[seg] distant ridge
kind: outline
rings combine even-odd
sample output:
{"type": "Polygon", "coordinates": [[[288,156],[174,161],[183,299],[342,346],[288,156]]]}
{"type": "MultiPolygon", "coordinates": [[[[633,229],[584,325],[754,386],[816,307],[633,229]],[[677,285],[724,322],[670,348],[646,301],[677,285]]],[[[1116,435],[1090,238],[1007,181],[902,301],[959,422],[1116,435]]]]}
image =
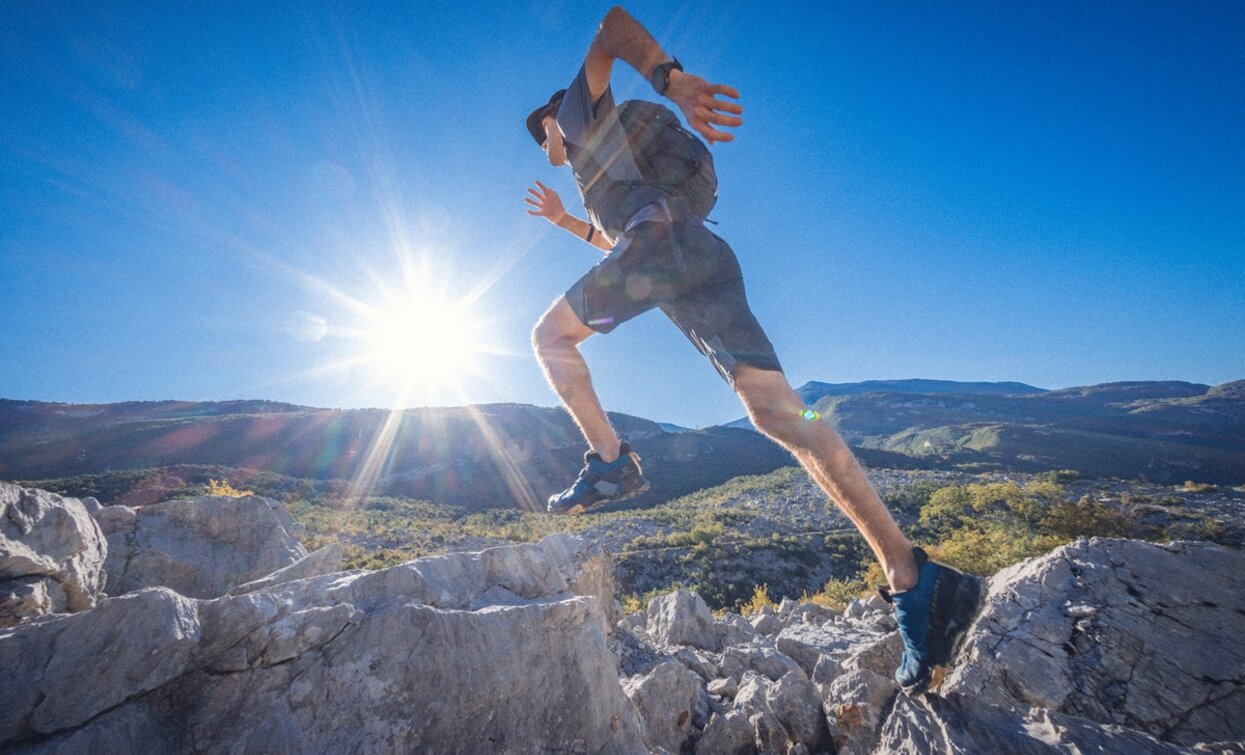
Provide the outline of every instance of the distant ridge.
{"type": "MultiPolygon", "coordinates": [[[[806,405],[812,406],[826,396],[841,396],[874,393],[923,394],[937,395],[954,394],[998,395],[1025,395],[1045,392],[1044,389],[1017,382],[964,382],[913,378],[915,379],[873,380],[850,383],[832,383],[809,381],[795,390],[806,405]]],[[[746,417],[725,424],[726,427],[753,429],[751,422],[746,417]]]]}

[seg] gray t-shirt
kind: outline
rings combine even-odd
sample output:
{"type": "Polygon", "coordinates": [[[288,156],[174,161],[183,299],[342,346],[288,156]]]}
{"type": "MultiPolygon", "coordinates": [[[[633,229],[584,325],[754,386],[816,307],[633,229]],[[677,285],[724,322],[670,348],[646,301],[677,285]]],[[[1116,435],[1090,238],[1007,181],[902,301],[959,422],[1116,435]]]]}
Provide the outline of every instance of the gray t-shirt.
{"type": "Polygon", "coordinates": [[[616,241],[635,215],[646,207],[665,198],[666,193],[655,187],[644,185],[627,135],[620,122],[611,91],[608,87],[596,102],[592,101],[585,71],[582,67],[568,89],[556,117],[557,123],[568,146],[568,156],[590,219],[594,226],[611,241],[616,241]]]}

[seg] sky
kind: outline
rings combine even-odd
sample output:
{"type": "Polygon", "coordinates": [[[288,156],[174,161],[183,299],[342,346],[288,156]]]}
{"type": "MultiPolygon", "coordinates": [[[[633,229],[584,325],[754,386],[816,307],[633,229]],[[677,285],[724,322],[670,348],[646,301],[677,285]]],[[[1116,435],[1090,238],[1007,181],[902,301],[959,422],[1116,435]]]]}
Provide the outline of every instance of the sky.
{"type": "MultiPolygon", "coordinates": [[[[583,215],[570,170],[551,168],[522,125],[525,114],[574,77],[607,4],[549,1],[470,5],[417,3],[0,3],[0,397],[81,403],[150,400],[268,399],[320,407],[390,407],[505,402],[556,405],[530,350],[530,329],[551,302],[599,259],[599,252],[524,210],[523,193],[537,179],[558,190],[571,212],[583,215]]],[[[713,147],[720,184],[714,227],[740,257],[752,308],[770,336],[792,384],[906,378],[1019,381],[1048,389],[1123,380],[1172,379],[1217,384],[1245,377],[1245,4],[1236,2],[848,3],[666,2],[626,6],[691,73],[738,88],[745,113],[734,141],[713,147]]],[[[652,312],[582,346],[606,408],[693,428],[729,421],[743,414],[727,384],[660,313],[652,312]]],[[[616,100],[656,97],[646,81],[620,62],[613,77],[616,100]]]]}

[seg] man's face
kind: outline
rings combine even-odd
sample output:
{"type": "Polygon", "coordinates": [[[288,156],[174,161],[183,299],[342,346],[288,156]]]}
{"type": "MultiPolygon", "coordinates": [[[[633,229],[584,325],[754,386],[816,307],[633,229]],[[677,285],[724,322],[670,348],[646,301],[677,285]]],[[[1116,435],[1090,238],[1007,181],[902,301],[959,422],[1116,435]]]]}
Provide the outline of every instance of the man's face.
{"type": "Polygon", "coordinates": [[[558,167],[566,164],[567,159],[564,141],[555,119],[551,114],[542,118],[542,124],[545,130],[546,138],[542,146],[551,165],[558,167]]]}

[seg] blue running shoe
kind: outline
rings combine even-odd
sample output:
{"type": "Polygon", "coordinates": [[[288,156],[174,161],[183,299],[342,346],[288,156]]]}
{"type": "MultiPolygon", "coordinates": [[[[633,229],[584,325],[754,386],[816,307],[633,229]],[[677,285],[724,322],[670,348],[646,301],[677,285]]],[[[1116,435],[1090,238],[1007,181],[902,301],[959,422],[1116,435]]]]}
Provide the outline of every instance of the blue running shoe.
{"type": "Polygon", "coordinates": [[[933,669],[951,661],[983,602],[984,588],[983,580],[929,560],[927,555],[921,548],[913,548],[919,574],[918,584],[908,590],[893,594],[885,587],[878,588],[882,597],[893,605],[904,649],[900,665],[893,676],[905,693],[914,694],[924,691],[929,684],[933,669]]]}
{"type": "Polygon", "coordinates": [[[587,512],[611,502],[626,500],[649,490],[649,483],[643,476],[638,455],[631,450],[628,443],[622,442],[618,459],[606,464],[596,452],[588,452],[585,456],[585,466],[575,483],[568,489],[549,498],[547,508],[550,513],[570,515],[587,512]]]}

